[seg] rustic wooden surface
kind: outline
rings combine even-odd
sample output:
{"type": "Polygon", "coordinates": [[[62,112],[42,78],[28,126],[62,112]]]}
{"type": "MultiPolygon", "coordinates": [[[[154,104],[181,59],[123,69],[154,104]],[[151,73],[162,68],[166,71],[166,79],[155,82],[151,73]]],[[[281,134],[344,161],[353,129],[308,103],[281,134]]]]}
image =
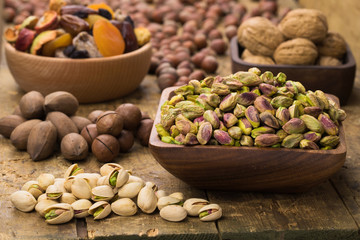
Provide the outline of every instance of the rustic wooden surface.
{"type": "MultiPolygon", "coordinates": [[[[203,197],[221,205],[223,209],[223,218],[215,223],[204,223],[195,218],[189,218],[181,223],[171,223],[161,219],[157,213],[147,215],[139,212],[133,217],[121,217],[113,214],[107,219],[95,222],[89,218],[85,220],[73,220],[69,223],[57,226],[47,225],[36,212],[24,213],[16,210],[9,201],[10,194],[20,188],[26,181],[34,179],[41,173],[47,172],[52,173],[57,177],[61,177],[66,169],[72,163],[63,159],[59,152],[46,161],[33,162],[27,153],[18,151],[11,145],[9,140],[0,136],[0,239],[81,239],[85,238],[108,239],[144,239],[148,238],[163,239],[279,239],[360,239],[360,146],[360,70],[358,72],[354,88],[347,105],[343,107],[349,116],[344,123],[347,145],[347,157],[344,167],[329,180],[305,193],[297,194],[284,194],[205,191],[195,189],[174,177],[159,165],[152,156],[148,149],[136,144],[130,153],[120,155],[115,161],[131,170],[133,174],[154,182],[169,193],[182,190],[186,197],[203,197]]],[[[114,101],[99,104],[81,105],[77,115],[85,116],[94,109],[113,109],[123,102],[132,102],[149,113],[154,119],[160,95],[153,76],[146,76],[139,89],[128,97],[114,101]]],[[[23,93],[16,85],[3,59],[0,65],[0,117],[11,114],[23,93]]],[[[100,165],[92,155],[86,160],[78,164],[89,172],[98,172],[100,165]]],[[[218,73],[222,75],[230,74],[230,59],[227,56],[220,58],[221,63],[218,73]]]]}

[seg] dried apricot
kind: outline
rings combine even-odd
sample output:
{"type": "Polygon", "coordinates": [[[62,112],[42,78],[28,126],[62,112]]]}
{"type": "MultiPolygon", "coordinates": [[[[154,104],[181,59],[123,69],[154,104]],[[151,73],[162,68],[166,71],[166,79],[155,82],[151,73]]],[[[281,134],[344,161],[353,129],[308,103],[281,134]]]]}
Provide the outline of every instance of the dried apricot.
{"type": "Polygon", "coordinates": [[[47,56],[52,56],[52,58],[55,54],[56,49],[68,46],[72,44],[72,37],[70,33],[66,33],[49,42],[46,43],[43,47],[42,51],[42,55],[47,56]]]}
{"type": "Polygon", "coordinates": [[[100,20],[96,21],[93,27],[93,34],[95,42],[98,48],[100,53],[105,57],[119,55],[123,53],[125,49],[125,43],[123,38],[119,30],[112,24],[107,20],[100,20]]]}
{"type": "Polygon", "coordinates": [[[9,27],[5,30],[4,35],[4,36],[7,41],[7,42],[11,43],[16,42],[17,38],[18,40],[19,31],[14,27],[9,27]]]}
{"type": "Polygon", "coordinates": [[[142,27],[138,27],[134,29],[134,30],[137,40],[139,46],[143,46],[144,45],[150,41],[151,35],[150,31],[146,28],[142,27]]]}
{"type": "Polygon", "coordinates": [[[111,15],[113,20],[114,16],[114,13],[110,6],[106,5],[108,4],[103,3],[99,3],[97,4],[91,4],[87,6],[89,8],[95,10],[104,9],[108,11],[108,13],[109,11],[111,15]]]}

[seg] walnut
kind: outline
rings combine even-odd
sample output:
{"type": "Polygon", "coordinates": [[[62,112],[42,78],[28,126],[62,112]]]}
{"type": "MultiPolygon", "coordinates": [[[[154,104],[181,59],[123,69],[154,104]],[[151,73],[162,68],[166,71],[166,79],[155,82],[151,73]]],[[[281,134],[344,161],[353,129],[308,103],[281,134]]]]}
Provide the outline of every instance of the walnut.
{"type": "Polygon", "coordinates": [[[250,51],[256,55],[272,56],[276,48],[280,43],[284,41],[284,37],[276,26],[269,20],[263,17],[254,17],[247,20],[241,24],[238,30],[237,34],[239,43],[250,51]]]}
{"type": "Polygon", "coordinates": [[[252,55],[254,56],[249,56],[243,59],[246,63],[247,62],[255,64],[273,65],[275,64],[273,60],[269,57],[257,55],[252,55]]]}
{"type": "Polygon", "coordinates": [[[326,36],[328,30],[328,26],[326,16],[320,11],[313,9],[297,9],[291,11],[283,18],[278,27],[285,37],[290,39],[297,38],[306,38],[316,43],[321,42],[326,36]]]}
{"type": "Polygon", "coordinates": [[[323,66],[337,66],[342,65],[341,61],[339,61],[339,59],[333,57],[327,56],[321,56],[318,61],[318,65],[323,66]]]}
{"type": "Polygon", "coordinates": [[[275,62],[278,64],[282,64],[303,65],[313,65],[318,55],[317,49],[314,43],[307,39],[301,38],[291,39],[280,44],[275,51],[274,56],[275,62]]]}
{"type": "Polygon", "coordinates": [[[329,56],[340,59],[343,57],[347,50],[346,47],[346,43],[342,36],[340,34],[332,32],[329,32],[326,36],[326,37],[318,46],[318,50],[320,55],[327,56],[329,56]]]}
{"type": "Polygon", "coordinates": [[[243,53],[242,51],[241,59],[244,59],[251,56],[253,56],[255,55],[248,50],[249,49],[244,49],[243,53]]]}

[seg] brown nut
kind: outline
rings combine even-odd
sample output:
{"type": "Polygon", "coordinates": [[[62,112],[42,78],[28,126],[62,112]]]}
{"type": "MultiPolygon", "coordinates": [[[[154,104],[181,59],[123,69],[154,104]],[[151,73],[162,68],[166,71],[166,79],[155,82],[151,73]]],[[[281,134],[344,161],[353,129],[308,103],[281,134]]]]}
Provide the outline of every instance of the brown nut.
{"type": "Polygon", "coordinates": [[[176,82],[177,78],[178,77],[173,74],[169,74],[165,73],[167,74],[163,74],[158,77],[157,80],[158,87],[159,87],[161,91],[166,88],[169,87],[173,86],[176,82]]]}
{"type": "Polygon", "coordinates": [[[76,133],[70,133],[65,136],[64,137],[61,142],[61,152],[63,155],[65,159],[73,161],[74,160],[82,160],[86,158],[88,154],[88,145],[86,140],[80,134],[76,133]]]}
{"type": "Polygon", "coordinates": [[[0,134],[7,138],[9,138],[12,132],[17,126],[26,121],[26,119],[21,116],[17,115],[9,115],[0,119],[0,134]]]}
{"type": "Polygon", "coordinates": [[[326,17],[321,11],[313,9],[296,9],[289,12],[282,20],[278,26],[279,29],[285,37],[290,39],[297,38],[305,38],[310,40],[316,43],[321,42],[325,38],[328,31],[328,26],[326,17]]]}
{"type": "Polygon", "coordinates": [[[114,136],[107,134],[102,134],[104,135],[100,135],[95,138],[92,144],[92,151],[96,158],[101,162],[111,162],[114,158],[118,156],[120,150],[120,146],[118,141],[114,136]]]}
{"type": "Polygon", "coordinates": [[[15,128],[12,132],[10,136],[11,143],[19,150],[26,150],[28,138],[31,130],[35,125],[41,122],[41,120],[37,119],[33,119],[22,123],[15,128]]]}
{"type": "Polygon", "coordinates": [[[280,43],[284,41],[283,36],[276,26],[269,20],[265,18],[261,17],[254,17],[247,20],[241,24],[238,30],[237,34],[239,43],[246,48],[256,55],[272,56],[275,50],[280,43]]]}
{"type": "Polygon", "coordinates": [[[87,142],[89,147],[90,148],[94,139],[98,136],[98,134],[96,124],[90,124],[88,125],[82,129],[81,134],[87,142]]]}
{"type": "Polygon", "coordinates": [[[218,63],[216,58],[212,56],[206,56],[203,60],[201,64],[201,68],[207,72],[208,73],[215,73],[218,67],[218,63]]]}
{"type": "Polygon", "coordinates": [[[120,136],[119,135],[118,139],[120,146],[120,151],[121,153],[125,153],[129,151],[132,147],[134,143],[134,136],[132,132],[127,130],[122,130],[120,136]]]}
{"type": "Polygon", "coordinates": [[[44,104],[45,108],[45,112],[59,111],[64,113],[69,116],[73,115],[77,110],[79,105],[78,101],[75,97],[75,96],[70,93],[63,91],[58,91],[47,95],[45,98],[45,102],[44,104]]]}
{"type": "Polygon", "coordinates": [[[53,153],[55,147],[57,136],[57,131],[55,126],[49,121],[44,121],[35,125],[31,130],[28,138],[27,145],[27,151],[30,155],[31,158],[35,161],[46,159],[48,157],[53,153]]]}
{"type": "Polygon", "coordinates": [[[347,50],[346,49],[346,43],[342,36],[340,34],[332,32],[329,32],[326,36],[324,40],[318,45],[318,50],[320,55],[324,56],[328,56],[340,59],[343,57],[347,50]]]}
{"type": "Polygon", "coordinates": [[[124,121],[121,115],[114,111],[106,111],[99,116],[96,122],[96,125],[99,136],[101,134],[109,134],[114,136],[118,136],[122,130],[124,125],[124,121]]]}
{"type": "Polygon", "coordinates": [[[191,57],[192,64],[193,63],[196,67],[200,67],[201,65],[201,63],[206,56],[205,53],[201,52],[199,52],[195,54],[191,57]]]}
{"type": "Polygon", "coordinates": [[[90,112],[88,116],[88,118],[92,123],[96,123],[97,118],[105,111],[99,110],[95,110],[91,112],[90,112]]]}
{"type": "Polygon", "coordinates": [[[255,64],[275,65],[273,64],[275,64],[273,60],[269,57],[257,55],[252,55],[254,56],[249,56],[243,59],[246,63],[247,62],[255,64]]]}
{"type": "Polygon", "coordinates": [[[304,65],[310,65],[314,64],[316,59],[318,55],[317,49],[314,43],[307,39],[301,38],[294,38],[296,39],[289,40],[282,43],[276,48],[274,55],[275,62],[278,64],[283,64],[304,65]]]}
{"type": "Polygon", "coordinates": [[[62,138],[66,135],[70,133],[78,133],[78,129],[75,124],[68,116],[61,112],[55,111],[56,112],[51,112],[47,114],[46,120],[47,120],[52,122],[56,128],[57,132],[58,142],[61,142],[62,138]]]}
{"type": "Polygon", "coordinates": [[[235,36],[237,35],[237,27],[234,25],[230,25],[226,27],[225,30],[225,34],[228,39],[229,40],[230,40],[235,36]]]}
{"type": "Polygon", "coordinates": [[[222,55],[226,52],[227,48],[227,43],[222,39],[215,39],[211,41],[210,46],[218,55],[222,55]]]}
{"type": "Polygon", "coordinates": [[[321,56],[318,60],[318,65],[323,66],[337,66],[342,65],[342,62],[338,59],[333,57],[327,56],[321,56]]]}
{"type": "Polygon", "coordinates": [[[74,123],[78,129],[78,132],[80,132],[83,128],[92,123],[89,119],[84,117],[78,116],[73,116],[69,118],[74,122],[74,123]]]}
{"type": "Polygon", "coordinates": [[[124,103],[126,104],[121,104],[115,111],[123,118],[124,122],[124,128],[128,130],[135,130],[139,125],[141,118],[141,112],[139,108],[135,105],[130,103],[124,103]]]}
{"type": "Polygon", "coordinates": [[[22,115],[23,116],[28,119],[41,118],[43,117],[44,113],[44,108],[43,110],[44,102],[44,96],[39,92],[35,91],[31,91],[27,93],[20,99],[19,105],[22,115]]]}
{"type": "Polygon", "coordinates": [[[207,39],[205,34],[201,33],[197,33],[194,37],[194,42],[197,48],[197,49],[201,49],[206,47],[207,45],[207,39]]]}
{"type": "Polygon", "coordinates": [[[151,131],[154,121],[151,119],[145,119],[141,121],[139,126],[137,130],[136,137],[140,142],[142,146],[148,146],[149,139],[151,131]]]}
{"type": "Polygon", "coordinates": [[[205,74],[204,71],[200,70],[196,70],[192,72],[188,78],[191,80],[199,80],[199,81],[205,78],[205,74]]]}

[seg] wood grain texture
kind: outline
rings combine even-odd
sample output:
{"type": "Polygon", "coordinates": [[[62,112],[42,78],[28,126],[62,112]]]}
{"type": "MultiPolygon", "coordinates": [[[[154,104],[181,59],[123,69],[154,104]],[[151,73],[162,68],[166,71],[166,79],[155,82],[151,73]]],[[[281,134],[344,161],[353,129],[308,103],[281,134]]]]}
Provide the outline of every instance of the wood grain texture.
{"type": "Polygon", "coordinates": [[[330,151],[277,148],[239,147],[211,146],[204,146],[200,145],[192,146],[188,146],[164,143],[159,139],[155,126],[156,124],[160,123],[161,115],[160,107],[165,101],[170,99],[176,87],[172,87],[164,90],[162,94],[149,141],[149,146],[152,154],[162,166],[174,175],[193,186],[204,189],[224,190],[233,191],[263,191],[288,192],[302,192],[324,181],[340,169],[344,163],[346,154],[346,146],[344,129],[340,126],[339,134],[341,142],[337,148],[330,151]]]}
{"type": "Polygon", "coordinates": [[[232,71],[234,73],[238,71],[246,71],[250,68],[255,66],[259,68],[262,72],[267,71],[271,71],[274,75],[280,72],[286,73],[288,79],[301,82],[307,89],[315,91],[319,89],[327,93],[335,94],[339,98],[342,105],[346,104],[352,91],[355,77],[356,65],[354,57],[349,47],[348,46],[346,56],[342,65],[338,66],[325,66],[313,65],[309,66],[291,65],[264,65],[254,64],[243,61],[240,57],[244,49],[238,44],[237,37],[234,37],[231,41],[231,49],[232,71]]]}
{"type": "Polygon", "coordinates": [[[76,96],[80,103],[100,102],[115,99],[127,95],[135,90],[140,84],[147,72],[150,65],[151,49],[151,44],[149,43],[139,49],[129,53],[117,56],[103,58],[81,59],[68,59],[37,56],[17,51],[9,44],[5,42],[5,54],[9,68],[15,80],[23,90],[27,92],[34,90],[38,91],[45,95],[55,91],[67,91],[76,96]]]}

